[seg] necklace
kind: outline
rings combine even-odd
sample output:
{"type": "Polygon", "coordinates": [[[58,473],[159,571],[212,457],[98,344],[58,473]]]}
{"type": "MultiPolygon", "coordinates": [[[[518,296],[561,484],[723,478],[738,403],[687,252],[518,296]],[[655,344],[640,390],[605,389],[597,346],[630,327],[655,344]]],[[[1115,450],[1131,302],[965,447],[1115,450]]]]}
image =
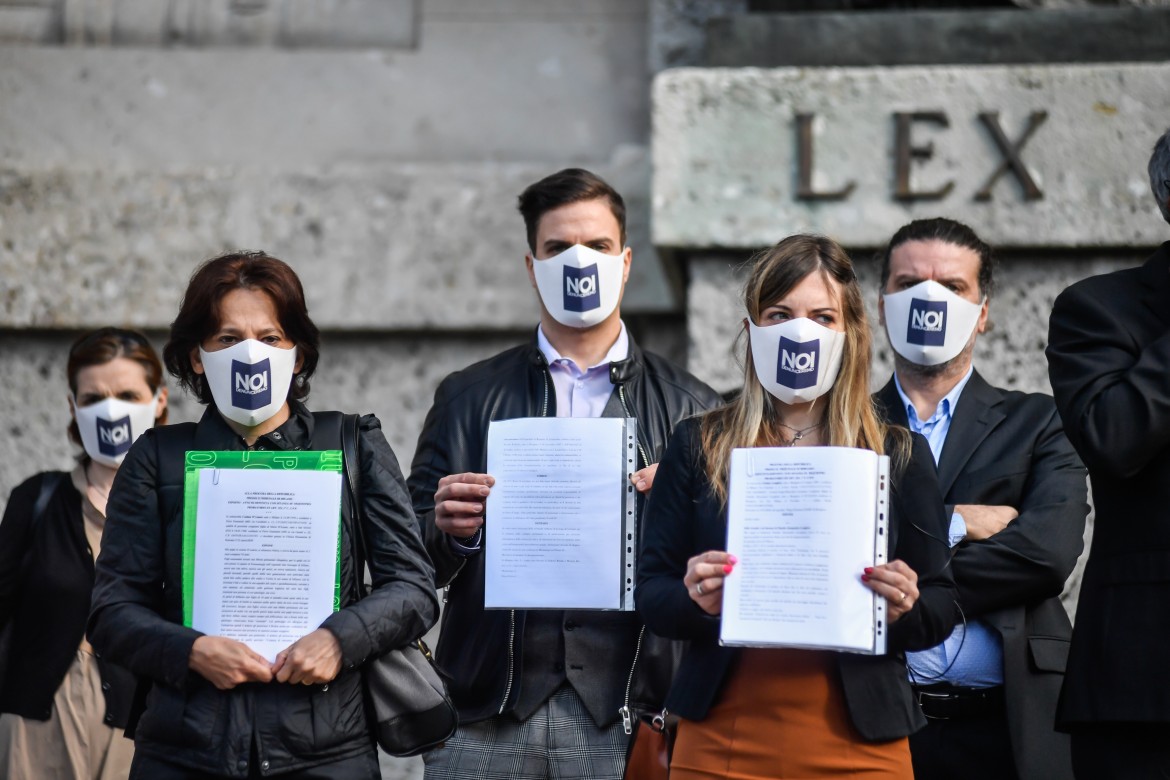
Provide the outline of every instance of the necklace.
{"type": "MultiPolygon", "coordinates": [[[[87,464],[84,470],[87,486],[87,492],[92,491],[92,494],[100,497],[103,508],[109,497],[109,486],[104,490],[92,479],[90,474],[89,465],[87,464]]],[[[96,507],[98,502],[94,501],[96,507]]]]}
{"type": "Polygon", "coordinates": [[[777,420],[777,424],[793,432],[793,437],[789,443],[785,446],[793,447],[799,441],[803,439],[805,435],[825,425],[825,421],[823,420],[813,425],[800,429],[794,427],[777,420]]]}

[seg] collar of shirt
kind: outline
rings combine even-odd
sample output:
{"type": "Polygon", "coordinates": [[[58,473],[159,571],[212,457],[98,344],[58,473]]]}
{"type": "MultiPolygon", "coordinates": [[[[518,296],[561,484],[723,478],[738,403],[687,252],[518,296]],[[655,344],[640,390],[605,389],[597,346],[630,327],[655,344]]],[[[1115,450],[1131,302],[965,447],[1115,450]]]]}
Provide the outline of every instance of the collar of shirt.
{"type": "Polygon", "coordinates": [[[560,354],[547,338],[542,327],[538,326],[537,333],[537,345],[549,365],[559,364],[571,369],[575,375],[582,375],[600,367],[607,367],[610,363],[624,360],[628,357],[629,347],[627,331],[623,321],[619,320],[620,326],[619,335],[602,361],[582,371],[572,359],[564,357],[560,354]]]}
{"type": "Polygon", "coordinates": [[[896,389],[906,410],[910,431],[923,435],[927,439],[937,464],[952,420],[953,411],[963,390],[973,374],[973,365],[960,381],[939,402],[933,415],[928,420],[921,420],[913,404],[904,391],[896,373],[894,377],[896,389]]]}
{"type": "Polygon", "coordinates": [[[602,361],[583,370],[572,360],[561,355],[551,344],[540,327],[537,332],[537,343],[548,364],[556,396],[556,414],[562,417],[600,417],[614,388],[609,375],[609,366],[612,362],[625,360],[629,353],[629,338],[623,321],[618,336],[602,361]]]}

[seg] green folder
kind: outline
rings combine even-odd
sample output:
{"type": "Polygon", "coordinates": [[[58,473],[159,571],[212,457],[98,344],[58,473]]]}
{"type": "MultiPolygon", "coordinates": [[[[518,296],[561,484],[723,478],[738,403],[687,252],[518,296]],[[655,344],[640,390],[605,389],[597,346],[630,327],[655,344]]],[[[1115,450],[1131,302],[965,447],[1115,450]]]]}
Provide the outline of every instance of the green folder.
{"type": "MultiPolygon", "coordinates": [[[[261,451],[187,451],[185,462],[184,501],[182,545],[182,575],[183,621],[185,626],[191,627],[193,610],[194,570],[197,506],[199,487],[199,472],[203,469],[256,469],[303,470],[343,472],[342,452],[338,450],[281,452],[261,451]]],[[[333,611],[340,608],[342,521],[339,506],[339,527],[336,557],[336,578],[333,601],[333,611]]]]}

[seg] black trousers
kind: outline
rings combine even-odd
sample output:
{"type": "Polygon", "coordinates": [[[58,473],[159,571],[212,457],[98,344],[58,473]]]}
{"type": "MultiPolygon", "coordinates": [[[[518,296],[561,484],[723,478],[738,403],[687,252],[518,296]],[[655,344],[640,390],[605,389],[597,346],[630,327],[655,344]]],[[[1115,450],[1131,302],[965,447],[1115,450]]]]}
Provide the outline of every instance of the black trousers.
{"type": "Polygon", "coordinates": [[[1071,733],[1071,745],[1073,769],[1077,780],[1170,780],[1170,723],[1108,723],[1078,724],[1071,733]]]}
{"type": "Polygon", "coordinates": [[[1013,757],[1005,713],[1001,711],[987,716],[941,720],[928,718],[928,726],[909,737],[915,780],[1019,780],[1013,757]]]}
{"type": "MultiPolygon", "coordinates": [[[[367,753],[314,767],[276,775],[263,775],[258,761],[254,760],[250,763],[249,779],[274,777],[280,780],[380,780],[380,772],[376,750],[371,745],[371,750],[367,753]]],[[[129,780],[227,780],[225,776],[210,774],[192,770],[150,757],[139,752],[134,755],[129,780]]]]}

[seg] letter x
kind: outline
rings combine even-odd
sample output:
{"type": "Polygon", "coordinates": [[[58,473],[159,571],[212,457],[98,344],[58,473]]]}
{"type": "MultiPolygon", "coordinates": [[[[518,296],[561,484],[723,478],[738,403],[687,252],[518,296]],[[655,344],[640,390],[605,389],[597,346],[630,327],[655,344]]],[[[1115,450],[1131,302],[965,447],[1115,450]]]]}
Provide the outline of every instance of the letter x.
{"type": "Polygon", "coordinates": [[[980,190],[974,196],[977,201],[991,201],[991,189],[995,182],[1010,168],[1022,185],[1026,200],[1038,200],[1044,197],[1043,192],[1038,187],[1020,158],[1020,152],[1035,131],[1047,118],[1047,111],[1037,111],[1030,114],[1027,126],[1016,143],[1009,142],[999,125],[998,112],[979,113],[978,117],[991,134],[992,138],[1002,154],[1004,159],[980,190]]]}

